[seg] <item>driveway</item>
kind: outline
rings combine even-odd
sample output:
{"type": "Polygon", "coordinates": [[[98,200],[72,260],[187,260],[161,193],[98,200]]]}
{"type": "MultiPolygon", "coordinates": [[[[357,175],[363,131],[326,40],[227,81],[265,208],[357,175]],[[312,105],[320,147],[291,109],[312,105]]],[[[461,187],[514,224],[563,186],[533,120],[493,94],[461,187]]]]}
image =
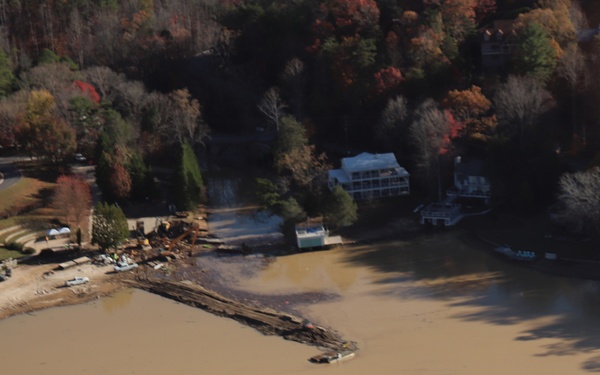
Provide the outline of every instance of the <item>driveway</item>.
{"type": "Polygon", "coordinates": [[[0,190],[6,189],[12,186],[17,183],[22,176],[20,171],[14,166],[13,162],[24,159],[21,157],[2,157],[0,160],[0,172],[3,176],[3,178],[0,178],[0,190]]]}

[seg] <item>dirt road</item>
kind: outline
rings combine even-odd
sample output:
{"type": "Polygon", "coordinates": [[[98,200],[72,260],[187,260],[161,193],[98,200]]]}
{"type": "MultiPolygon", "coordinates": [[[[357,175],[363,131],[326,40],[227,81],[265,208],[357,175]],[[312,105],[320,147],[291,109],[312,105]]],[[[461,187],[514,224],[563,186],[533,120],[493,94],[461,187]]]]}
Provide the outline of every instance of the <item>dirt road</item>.
{"type": "Polygon", "coordinates": [[[77,304],[112,293],[122,287],[119,280],[106,272],[111,272],[111,268],[87,264],[60,271],[55,270],[58,264],[51,263],[38,265],[20,265],[14,270],[12,278],[0,283],[0,319],[19,314],[56,306],[77,304]],[[77,276],[89,276],[90,282],[81,286],[64,287],[64,282],[77,276]]]}

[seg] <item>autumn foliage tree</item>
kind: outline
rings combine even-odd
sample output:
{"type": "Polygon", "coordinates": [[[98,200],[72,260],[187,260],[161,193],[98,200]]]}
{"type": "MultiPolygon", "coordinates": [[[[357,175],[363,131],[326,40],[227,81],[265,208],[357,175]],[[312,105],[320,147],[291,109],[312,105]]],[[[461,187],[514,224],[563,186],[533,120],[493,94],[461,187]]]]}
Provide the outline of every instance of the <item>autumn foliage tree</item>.
{"type": "Polygon", "coordinates": [[[373,0],[329,0],[320,5],[318,19],[312,24],[312,30],[315,38],[310,50],[316,52],[323,53],[326,59],[330,62],[330,66],[338,84],[345,88],[355,85],[363,72],[375,62],[376,46],[374,38],[379,31],[378,21],[380,13],[377,3],[373,0]]]}
{"type": "Polygon", "coordinates": [[[487,141],[492,134],[496,126],[496,120],[495,116],[490,114],[492,103],[483,94],[480,87],[476,86],[470,88],[465,90],[451,90],[443,101],[443,105],[453,114],[455,119],[463,126],[463,133],[468,140],[475,141],[487,141]]]}
{"type": "Polygon", "coordinates": [[[54,162],[62,161],[66,155],[70,155],[76,148],[75,132],[62,119],[57,116],[54,98],[47,90],[35,90],[30,93],[26,110],[24,117],[20,121],[16,131],[16,139],[23,148],[28,151],[31,156],[38,156],[47,158],[54,162]]]}
{"type": "Polygon", "coordinates": [[[61,175],[57,180],[52,199],[52,206],[62,214],[64,219],[67,224],[72,225],[79,228],[85,225],[88,214],[91,208],[92,199],[90,185],[81,178],[76,176],[61,175]]]}

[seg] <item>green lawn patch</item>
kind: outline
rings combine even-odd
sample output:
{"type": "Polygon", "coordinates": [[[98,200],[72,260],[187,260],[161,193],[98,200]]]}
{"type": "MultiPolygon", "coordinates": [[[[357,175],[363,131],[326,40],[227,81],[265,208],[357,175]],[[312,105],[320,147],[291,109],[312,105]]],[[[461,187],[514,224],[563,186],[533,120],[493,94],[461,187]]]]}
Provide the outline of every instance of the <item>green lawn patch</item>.
{"type": "Polygon", "coordinates": [[[9,250],[5,248],[0,247],[0,261],[10,258],[17,259],[23,257],[25,254],[15,250],[9,250]]]}
{"type": "Polygon", "coordinates": [[[23,177],[14,185],[4,190],[0,191],[0,215],[6,217],[18,215],[19,213],[41,207],[46,199],[47,199],[54,184],[28,177],[23,177]]]}

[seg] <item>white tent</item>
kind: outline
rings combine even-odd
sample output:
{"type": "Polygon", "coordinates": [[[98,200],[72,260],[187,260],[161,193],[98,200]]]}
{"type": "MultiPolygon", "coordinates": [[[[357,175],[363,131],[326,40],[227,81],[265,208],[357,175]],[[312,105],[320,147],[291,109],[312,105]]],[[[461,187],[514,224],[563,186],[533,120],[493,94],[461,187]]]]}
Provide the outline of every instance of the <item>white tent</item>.
{"type": "Polygon", "coordinates": [[[60,228],[58,231],[59,234],[67,234],[71,233],[70,229],[67,227],[62,227],[64,228],[60,228]]]}
{"type": "Polygon", "coordinates": [[[51,229],[47,231],[47,235],[52,236],[60,234],[61,233],[57,230],[55,229],[51,229]]]}

